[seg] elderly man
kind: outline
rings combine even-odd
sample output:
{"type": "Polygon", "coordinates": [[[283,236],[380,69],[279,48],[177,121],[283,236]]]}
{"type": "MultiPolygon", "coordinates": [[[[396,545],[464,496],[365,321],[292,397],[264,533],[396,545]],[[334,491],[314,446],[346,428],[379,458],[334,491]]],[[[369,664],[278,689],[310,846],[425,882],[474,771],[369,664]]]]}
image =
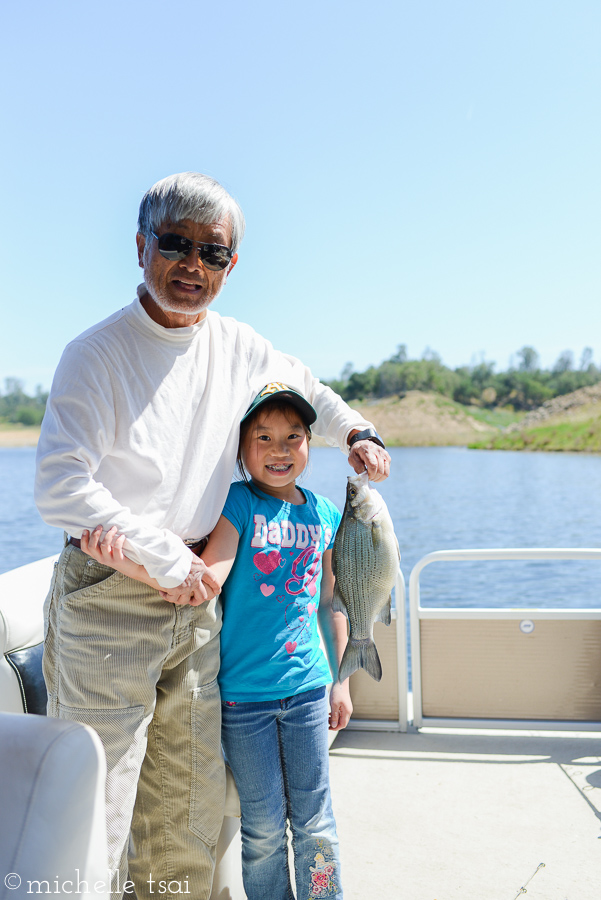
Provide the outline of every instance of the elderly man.
{"type": "Polygon", "coordinates": [[[38,446],[36,500],[43,519],[67,532],[46,605],[47,630],[44,659],[50,715],[85,722],[98,731],[108,756],[107,813],[113,897],[134,892],[139,899],[154,897],[162,880],[170,897],[187,891],[197,900],[210,896],[215,847],[223,818],[224,770],[220,747],[220,707],[218,686],[220,607],[212,592],[212,574],[199,557],[203,540],[218,520],[234,470],[240,419],[263,384],[277,380],[296,386],[319,413],[314,430],[348,453],[351,466],[378,481],[389,473],[389,457],[373,427],[316,380],[298,360],[277,351],[248,326],[208,309],[236,265],[245,222],[237,202],[213,178],[188,172],[159,181],[143,196],[136,243],[144,278],[135,301],[69,343],[56,371],[38,446]],[[144,566],[165,590],[160,593],[91,559],[79,547],[82,533],[101,524],[127,534],[126,554],[144,566]]]}

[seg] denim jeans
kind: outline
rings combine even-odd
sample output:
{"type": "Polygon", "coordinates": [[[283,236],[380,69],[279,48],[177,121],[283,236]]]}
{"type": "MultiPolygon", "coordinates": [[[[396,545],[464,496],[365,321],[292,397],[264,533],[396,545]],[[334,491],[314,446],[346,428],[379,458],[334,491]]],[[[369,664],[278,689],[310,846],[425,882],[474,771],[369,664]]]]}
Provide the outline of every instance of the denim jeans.
{"type": "Polygon", "coordinates": [[[248,900],[294,900],[289,870],[286,825],[288,820],[292,834],[297,900],[314,900],[318,898],[342,898],[338,841],[330,797],[328,747],[328,703],[324,686],[286,699],[257,702],[222,703],[222,741],[227,760],[233,772],[240,797],[243,881],[248,900]]]}

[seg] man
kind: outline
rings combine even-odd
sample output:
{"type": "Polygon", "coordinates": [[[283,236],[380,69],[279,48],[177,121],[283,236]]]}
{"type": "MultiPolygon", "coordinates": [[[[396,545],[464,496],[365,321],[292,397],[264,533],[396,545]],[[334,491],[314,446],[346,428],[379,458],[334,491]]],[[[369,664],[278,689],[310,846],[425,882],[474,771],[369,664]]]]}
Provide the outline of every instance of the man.
{"type": "Polygon", "coordinates": [[[220,749],[220,707],[218,686],[220,607],[212,597],[213,577],[200,558],[202,542],[219,518],[235,466],[240,421],[256,392],[268,382],[281,381],[300,389],[319,414],[314,430],[347,452],[356,472],[366,467],[374,481],[388,476],[389,457],[371,426],[322,384],[297,360],[279,352],[247,326],[208,310],[236,265],[245,222],[239,206],[220,184],[205,175],[185,173],[160,180],[142,199],[136,244],[144,278],[135,301],[69,343],[57,368],[38,445],[36,499],[42,517],[70,535],[57,565],[48,599],[44,670],[49,696],[48,714],[89,724],[99,732],[107,755],[107,816],[113,897],[121,897],[128,874],[138,899],[153,897],[161,880],[170,886],[164,896],[179,896],[186,884],[195,900],[209,897],[216,844],[222,822],[225,779],[220,749]],[[161,594],[92,560],[79,548],[81,534],[102,524],[127,534],[126,552],[165,588],[161,594]]]}

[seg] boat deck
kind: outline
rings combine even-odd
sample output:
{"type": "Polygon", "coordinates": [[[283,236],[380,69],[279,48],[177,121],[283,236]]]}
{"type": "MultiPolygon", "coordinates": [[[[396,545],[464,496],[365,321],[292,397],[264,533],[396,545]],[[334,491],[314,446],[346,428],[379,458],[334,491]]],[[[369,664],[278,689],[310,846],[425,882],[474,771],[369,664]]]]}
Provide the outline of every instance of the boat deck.
{"type": "Polygon", "coordinates": [[[511,900],[527,893],[528,900],[598,900],[601,896],[601,733],[543,732],[428,729],[410,733],[343,731],[335,737],[330,753],[332,793],[341,846],[345,900],[511,900]]]}

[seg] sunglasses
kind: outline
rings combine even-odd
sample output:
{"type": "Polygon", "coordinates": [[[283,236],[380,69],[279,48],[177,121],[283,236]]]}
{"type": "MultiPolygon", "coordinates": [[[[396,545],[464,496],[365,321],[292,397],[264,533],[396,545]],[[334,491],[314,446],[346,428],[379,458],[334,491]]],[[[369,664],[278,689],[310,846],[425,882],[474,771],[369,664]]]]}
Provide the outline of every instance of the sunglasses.
{"type": "Polygon", "coordinates": [[[166,259],[172,261],[178,261],[183,259],[196,249],[201,261],[206,268],[212,271],[222,270],[228,266],[234,253],[231,249],[223,245],[195,241],[174,233],[166,233],[159,236],[152,232],[152,236],[157,239],[159,252],[166,259]]]}

